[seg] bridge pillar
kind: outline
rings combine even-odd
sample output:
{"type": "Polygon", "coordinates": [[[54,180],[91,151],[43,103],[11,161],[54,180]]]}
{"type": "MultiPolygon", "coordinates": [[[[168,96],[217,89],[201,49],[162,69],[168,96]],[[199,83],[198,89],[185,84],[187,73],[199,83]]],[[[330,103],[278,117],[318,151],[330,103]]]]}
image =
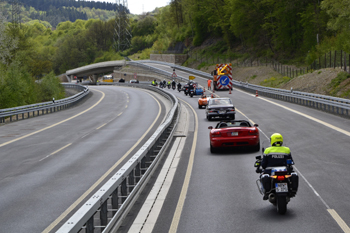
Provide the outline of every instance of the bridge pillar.
{"type": "Polygon", "coordinates": [[[74,81],[74,75],[67,75],[68,79],[69,84],[73,79],[74,81]]]}
{"type": "Polygon", "coordinates": [[[94,74],[92,76],[92,81],[93,83],[91,84],[96,84],[98,77],[98,75],[94,74]]]}

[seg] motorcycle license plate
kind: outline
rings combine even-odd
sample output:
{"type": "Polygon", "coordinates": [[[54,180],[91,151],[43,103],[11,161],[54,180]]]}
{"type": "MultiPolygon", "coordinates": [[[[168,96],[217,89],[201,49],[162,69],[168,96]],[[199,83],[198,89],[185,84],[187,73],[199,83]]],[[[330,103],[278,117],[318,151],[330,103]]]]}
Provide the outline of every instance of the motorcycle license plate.
{"type": "Polygon", "coordinates": [[[276,193],[279,192],[288,192],[288,187],[287,183],[275,183],[276,193]]]}

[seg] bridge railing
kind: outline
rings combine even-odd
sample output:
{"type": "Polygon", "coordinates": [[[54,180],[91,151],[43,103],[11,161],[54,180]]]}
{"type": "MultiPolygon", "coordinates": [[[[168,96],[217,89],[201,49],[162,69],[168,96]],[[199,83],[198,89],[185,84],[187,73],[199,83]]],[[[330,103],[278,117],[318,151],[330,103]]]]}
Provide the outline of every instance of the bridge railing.
{"type": "Polygon", "coordinates": [[[177,99],[173,94],[152,86],[146,85],[123,83],[114,83],[114,85],[127,86],[131,86],[137,88],[145,88],[158,93],[169,99],[172,103],[172,107],[165,120],[141,148],[88,200],[80,208],[80,209],[61,226],[57,233],[84,232],[115,232],[121,226],[122,222],[143,190],[165,152],[171,140],[178,121],[179,109],[179,104],[177,99]]]}
{"type": "Polygon", "coordinates": [[[71,88],[76,89],[80,92],[64,99],[56,100],[28,105],[17,107],[4,109],[0,109],[0,123],[4,123],[8,117],[10,121],[24,119],[33,117],[35,116],[47,114],[53,112],[59,111],[67,108],[75,104],[90,93],[89,88],[86,86],[71,84],[61,83],[66,88],[71,88]]]}

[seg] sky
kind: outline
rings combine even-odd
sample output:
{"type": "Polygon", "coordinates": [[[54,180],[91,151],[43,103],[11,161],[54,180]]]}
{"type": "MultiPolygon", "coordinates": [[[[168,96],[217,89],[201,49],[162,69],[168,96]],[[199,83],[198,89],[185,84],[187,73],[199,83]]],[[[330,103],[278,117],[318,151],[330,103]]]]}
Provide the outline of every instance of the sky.
{"type": "MultiPolygon", "coordinates": [[[[140,14],[152,11],[157,7],[162,7],[170,4],[170,0],[127,0],[128,6],[129,9],[132,14],[140,14]]],[[[116,0],[92,0],[94,1],[105,2],[109,2],[116,3],[116,0]]]]}

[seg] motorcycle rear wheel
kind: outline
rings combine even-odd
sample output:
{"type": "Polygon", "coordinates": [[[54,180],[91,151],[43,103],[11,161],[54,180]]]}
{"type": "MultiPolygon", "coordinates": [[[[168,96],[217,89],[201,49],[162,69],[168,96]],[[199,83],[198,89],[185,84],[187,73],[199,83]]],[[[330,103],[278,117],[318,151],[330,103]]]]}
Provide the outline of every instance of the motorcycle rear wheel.
{"type": "Polygon", "coordinates": [[[286,197],[278,197],[277,200],[277,212],[282,215],[284,215],[286,213],[287,209],[287,204],[286,197]]]}

